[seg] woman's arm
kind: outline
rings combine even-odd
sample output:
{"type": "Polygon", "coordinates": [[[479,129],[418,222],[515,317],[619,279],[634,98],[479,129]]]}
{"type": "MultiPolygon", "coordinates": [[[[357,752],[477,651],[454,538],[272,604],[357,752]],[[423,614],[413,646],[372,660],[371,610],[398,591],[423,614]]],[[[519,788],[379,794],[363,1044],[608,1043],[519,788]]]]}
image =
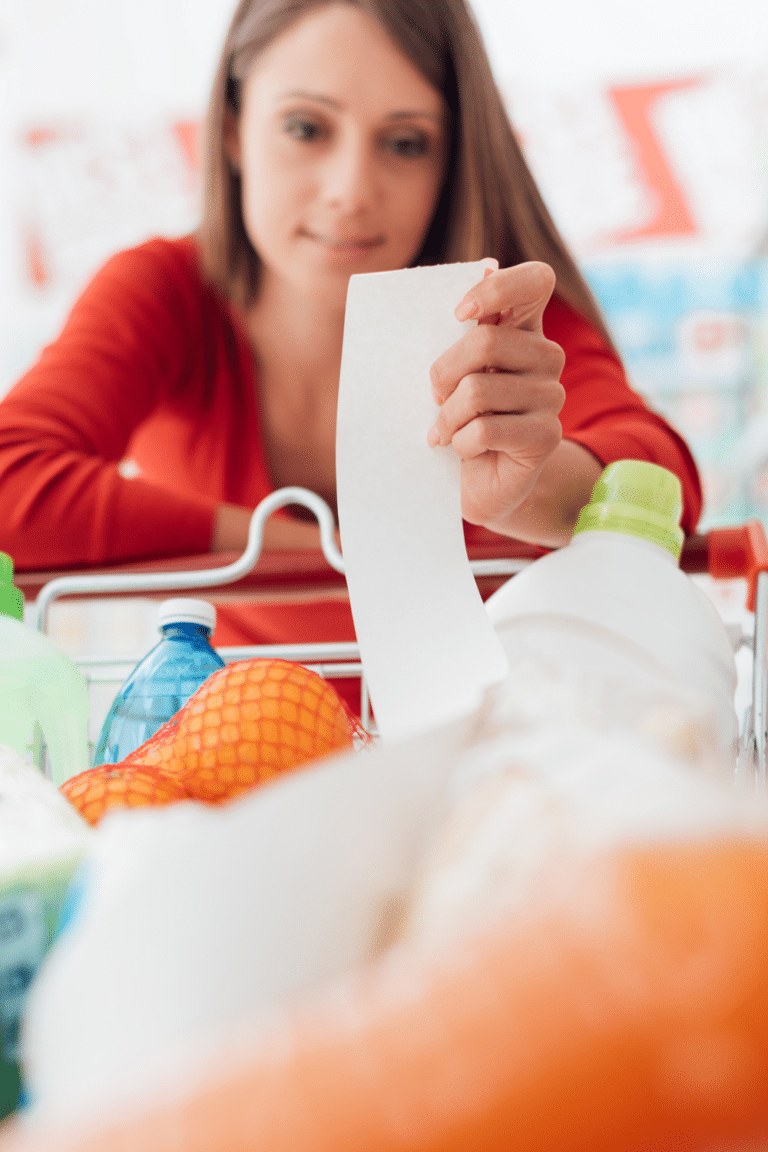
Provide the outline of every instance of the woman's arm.
{"type": "MultiPolygon", "coordinates": [[[[319,525],[314,522],[304,522],[285,516],[272,516],[266,522],[264,528],[263,547],[268,550],[312,550],[321,548],[319,525]]],[[[227,503],[220,503],[215,510],[211,550],[215,552],[228,551],[244,551],[247,543],[252,509],[227,503]]]]}
{"type": "Polygon", "coordinates": [[[113,258],[98,274],[75,305],[60,336],[0,404],[0,548],[11,554],[18,568],[94,565],[133,558],[204,552],[209,546],[216,500],[138,479],[126,479],[118,468],[133,433],[179,383],[188,380],[195,351],[193,337],[200,320],[179,244],[154,242],[113,258]]]}

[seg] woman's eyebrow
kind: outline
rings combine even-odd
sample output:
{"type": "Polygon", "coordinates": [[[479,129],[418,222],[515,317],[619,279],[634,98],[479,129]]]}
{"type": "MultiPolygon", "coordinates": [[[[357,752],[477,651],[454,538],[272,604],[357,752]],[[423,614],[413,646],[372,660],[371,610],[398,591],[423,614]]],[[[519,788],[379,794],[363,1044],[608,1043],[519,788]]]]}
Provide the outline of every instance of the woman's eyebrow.
{"type": "Polygon", "coordinates": [[[443,124],[445,117],[440,113],[436,113],[423,110],[408,110],[396,111],[388,115],[387,119],[393,120],[398,119],[426,118],[434,121],[439,124],[443,124]]]}
{"type": "Polygon", "coordinates": [[[277,98],[278,101],[285,99],[299,98],[306,99],[321,103],[333,108],[338,109],[342,107],[340,103],[329,97],[323,94],[313,92],[306,90],[298,90],[294,89],[286,92],[280,93],[277,98]]]}
{"type": "MultiPolygon", "coordinates": [[[[280,94],[277,98],[278,101],[292,98],[308,99],[325,105],[336,110],[342,110],[343,104],[324,94],[310,91],[294,89],[280,94]]],[[[404,109],[391,112],[386,118],[390,120],[420,118],[428,118],[440,124],[445,120],[442,114],[420,109],[404,109]]]]}

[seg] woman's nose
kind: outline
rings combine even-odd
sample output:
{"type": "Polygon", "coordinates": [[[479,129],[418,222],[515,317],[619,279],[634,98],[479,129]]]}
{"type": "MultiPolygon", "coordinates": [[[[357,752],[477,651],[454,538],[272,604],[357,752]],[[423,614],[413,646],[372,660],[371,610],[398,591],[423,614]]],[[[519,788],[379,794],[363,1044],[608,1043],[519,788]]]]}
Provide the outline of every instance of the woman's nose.
{"type": "Polygon", "coordinates": [[[326,160],[323,187],[323,197],[329,205],[349,213],[356,212],[369,205],[374,195],[375,176],[373,158],[369,149],[363,140],[351,134],[340,139],[326,160]]]}

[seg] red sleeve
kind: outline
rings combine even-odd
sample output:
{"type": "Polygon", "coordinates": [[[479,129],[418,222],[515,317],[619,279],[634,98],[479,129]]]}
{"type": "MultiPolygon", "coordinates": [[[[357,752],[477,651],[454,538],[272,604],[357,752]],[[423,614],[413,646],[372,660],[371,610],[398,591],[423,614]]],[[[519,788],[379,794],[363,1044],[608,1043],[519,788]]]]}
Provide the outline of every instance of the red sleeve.
{"type": "Polygon", "coordinates": [[[0,547],[11,555],[18,569],[100,564],[130,558],[200,553],[209,549],[215,501],[192,494],[184,495],[146,480],[124,478],[117,469],[133,432],[168,394],[188,378],[200,308],[195,299],[189,267],[190,254],[180,242],[154,241],[116,256],[106,264],[75,305],[59,338],[44,350],[35,365],[0,403],[0,547]]]}
{"type": "Polygon", "coordinates": [[[695,463],[683,439],[630,388],[621,362],[591,325],[556,297],[544,311],[544,334],[563,348],[567,359],[561,380],[567,394],[561,417],[564,437],[577,442],[590,450],[604,465],[623,458],[646,460],[664,466],[678,476],[682,484],[684,507],[682,525],[687,534],[693,531],[701,513],[702,499],[701,487],[695,463]]]}

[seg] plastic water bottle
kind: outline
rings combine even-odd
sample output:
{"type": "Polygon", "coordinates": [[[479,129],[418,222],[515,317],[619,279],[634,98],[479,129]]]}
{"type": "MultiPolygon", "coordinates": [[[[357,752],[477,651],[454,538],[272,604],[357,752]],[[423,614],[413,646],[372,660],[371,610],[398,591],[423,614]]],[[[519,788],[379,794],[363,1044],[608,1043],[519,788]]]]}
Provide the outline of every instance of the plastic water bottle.
{"type": "Polygon", "coordinates": [[[120,689],[103,725],[94,755],[94,764],[118,763],[152,736],[165,723],[174,716],[207,678],[225,664],[208,642],[216,621],[215,607],[205,601],[178,597],[161,603],[159,617],[161,640],[138,665],[120,689]]]}
{"type": "Polygon", "coordinates": [[[39,760],[40,731],[48,750],[51,778],[57,786],[70,777],[88,768],[88,729],[89,700],[86,682],[77,668],[47,637],[23,623],[23,595],[13,583],[13,563],[8,555],[0,552],[0,742],[13,748],[23,757],[39,760]]]}
{"type": "Polygon", "coordinates": [[[592,669],[624,680],[649,676],[678,685],[699,697],[714,721],[721,750],[731,757],[739,731],[733,702],[737,678],[733,648],[721,619],[706,594],[677,567],[684,534],[678,524],[683,506],[680,482],[671,472],[651,463],[627,460],[608,465],[595,486],[590,503],[581,511],[571,544],[541,558],[501,587],[485,604],[512,665],[523,657],[541,656],[592,669]]]}

